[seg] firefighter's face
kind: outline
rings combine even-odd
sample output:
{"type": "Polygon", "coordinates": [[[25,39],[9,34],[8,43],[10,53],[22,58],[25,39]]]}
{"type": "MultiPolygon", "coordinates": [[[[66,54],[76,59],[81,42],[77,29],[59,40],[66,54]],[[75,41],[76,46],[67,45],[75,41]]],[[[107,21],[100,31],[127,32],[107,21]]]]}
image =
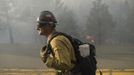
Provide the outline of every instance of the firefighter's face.
{"type": "Polygon", "coordinates": [[[48,29],[48,25],[43,24],[39,23],[38,22],[37,28],[38,34],[41,35],[47,35],[48,29]]]}

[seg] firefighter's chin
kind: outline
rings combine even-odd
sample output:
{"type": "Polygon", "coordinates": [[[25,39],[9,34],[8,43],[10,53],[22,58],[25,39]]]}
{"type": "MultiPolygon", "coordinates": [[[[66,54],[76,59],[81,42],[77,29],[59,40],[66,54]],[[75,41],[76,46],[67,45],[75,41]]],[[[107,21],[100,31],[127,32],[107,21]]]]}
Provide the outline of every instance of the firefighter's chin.
{"type": "Polygon", "coordinates": [[[38,31],[39,36],[40,35],[42,35],[44,34],[40,31],[38,31]]]}

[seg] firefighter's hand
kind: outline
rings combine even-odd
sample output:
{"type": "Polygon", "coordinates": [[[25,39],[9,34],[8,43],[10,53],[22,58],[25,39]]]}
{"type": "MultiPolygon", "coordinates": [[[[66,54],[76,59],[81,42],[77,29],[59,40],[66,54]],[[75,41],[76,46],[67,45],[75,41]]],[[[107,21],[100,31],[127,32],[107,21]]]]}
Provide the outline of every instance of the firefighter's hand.
{"type": "Polygon", "coordinates": [[[46,61],[46,55],[45,57],[47,49],[45,45],[44,47],[41,48],[40,53],[41,60],[45,63],[46,61]]]}
{"type": "Polygon", "coordinates": [[[46,51],[46,46],[45,46],[41,48],[40,51],[40,57],[43,58],[44,58],[46,51]]]}
{"type": "Polygon", "coordinates": [[[41,51],[44,52],[46,50],[46,46],[45,46],[41,48],[41,51]]]}
{"type": "Polygon", "coordinates": [[[43,57],[46,52],[46,46],[45,46],[41,48],[40,52],[40,56],[43,57]]]}

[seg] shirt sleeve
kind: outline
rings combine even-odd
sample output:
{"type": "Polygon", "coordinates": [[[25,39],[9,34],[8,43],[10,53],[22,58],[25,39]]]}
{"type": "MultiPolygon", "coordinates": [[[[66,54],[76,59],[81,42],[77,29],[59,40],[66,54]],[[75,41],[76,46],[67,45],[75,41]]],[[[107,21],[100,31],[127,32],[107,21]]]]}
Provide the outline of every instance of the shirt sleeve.
{"type": "Polygon", "coordinates": [[[61,70],[68,70],[72,68],[71,61],[70,57],[71,59],[68,49],[69,48],[65,45],[67,45],[67,42],[64,40],[67,40],[62,37],[60,38],[61,37],[57,38],[54,38],[51,42],[51,44],[50,42],[53,51],[55,55],[54,58],[51,54],[48,58],[46,64],[49,68],[50,67],[61,70]]]}

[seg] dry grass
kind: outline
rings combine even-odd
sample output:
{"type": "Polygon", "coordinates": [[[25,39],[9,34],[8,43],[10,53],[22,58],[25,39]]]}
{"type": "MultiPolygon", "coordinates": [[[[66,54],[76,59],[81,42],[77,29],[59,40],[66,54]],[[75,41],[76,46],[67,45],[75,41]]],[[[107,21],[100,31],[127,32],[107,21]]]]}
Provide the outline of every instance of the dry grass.
{"type": "MultiPolygon", "coordinates": [[[[56,75],[56,71],[54,70],[46,70],[44,71],[38,70],[24,69],[1,69],[0,71],[0,75],[56,75]]],[[[134,69],[130,69],[118,70],[117,70],[103,69],[102,73],[103,71],[103,75],[134,75],[134,69]]],[[[95,75],[100,75],[99,72],[100,71],[95,72],[98,73],[95,75]]]]}
{"type": "MultiPolygon", "coordinates": [[[[26,45],[18,44],[12,44],[14,45],[8,44],[0,44],[0,68],[32,68],[35,70],[27,69],[0,69],[0,75],[55,75],[56,72],[53,70],[42,71],[40,70],[36,70],[33,68],[40,68],[43,64],[40,59],[39,56],[39,52],[40,46],[38,45],[30,45],[24,44],[26,45]]],[[[113,45],[115,46],[108,45],[102,46],[97,46],[97,56],[98,64],[102,69],[103,67],[103,75],[134,75],[134,64],[133,66],[134,60],[134,46],[132,45],[113,45]],[[104,68],[108,68],[107,70],[104,68]],[[127,69],[128,68],[130,69],[127,69]],[[110,70],[111,69],[113,70],[110,70]],[[120,69],[122,70],[119,70],[120,69]]],[[[100,75],[98,71],[97,70],[97,75],[100,75]]],[[[45,68],[45,67],[46,66],[42,67],[45,68]]]]}

